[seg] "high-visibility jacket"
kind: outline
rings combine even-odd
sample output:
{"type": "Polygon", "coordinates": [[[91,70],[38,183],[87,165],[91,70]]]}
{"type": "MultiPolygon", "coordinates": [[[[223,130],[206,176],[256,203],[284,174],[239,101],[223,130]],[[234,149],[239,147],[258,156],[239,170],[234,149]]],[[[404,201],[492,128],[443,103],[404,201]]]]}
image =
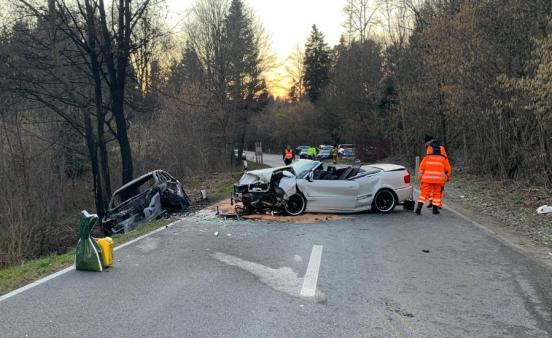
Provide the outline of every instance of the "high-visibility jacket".
{"type": "Polygon", "coordinates": [[[316,154],[317,152],[315,147],[312,147],[308,148],[307,152],[308,156],[312,156],[312,157],[316,156],[316,154]]]}
{"type": "Polygon", "coordinates": [[[289,159],[287,160],[293,159],[294,156],[293,151],[294,150],[289,149],[285,149],[284,152],[284,159],[289,159]]]}
{"type": "Polygon", "coordinates": [[[420,163],[419,174],[421,183],[440,184],[444,185],[450,178],[452,170],[448,159],[441,155],[427,155],[422,161],[421,165],[420,163]]]}

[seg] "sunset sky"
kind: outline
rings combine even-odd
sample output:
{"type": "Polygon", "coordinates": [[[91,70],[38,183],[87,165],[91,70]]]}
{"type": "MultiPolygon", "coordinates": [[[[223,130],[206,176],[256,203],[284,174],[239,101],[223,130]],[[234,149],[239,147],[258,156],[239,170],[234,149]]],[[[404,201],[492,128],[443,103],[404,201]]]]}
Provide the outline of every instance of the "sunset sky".
{"type": "MultiPolygon", "coordinates": [[[[278,58],[279,67],[271,71],[267,76],[273,94],[279,96],[286,96],[287,88],[278,88],[288,86],[288,80],[285,76],[282,65],[290,54],[296,45],[304,46],[313,24],[316,24],[325,35],[326,41],[330,46],[337,44],[343,29],[342,25],[344,20],[343,11],[345,0],[244,0],[250,6],[263,24],[270,36],[272,51],[278,58]]],[[[195,0],[169,0],[170,20],[177,25],[182,22],[189,8],[194,4],[195,0]]]]}

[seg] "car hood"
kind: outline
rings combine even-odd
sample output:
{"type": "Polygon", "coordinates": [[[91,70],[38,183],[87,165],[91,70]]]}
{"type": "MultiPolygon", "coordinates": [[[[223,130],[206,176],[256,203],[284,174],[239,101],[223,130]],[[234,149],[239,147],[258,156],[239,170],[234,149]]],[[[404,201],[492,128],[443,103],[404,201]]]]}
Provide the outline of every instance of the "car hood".
{"type": "Polygon", "coordinates": [[[255,183],[270,183],[272,176],[275,171],[281,171],[286,170],[295,175],[294,171],[292,166],[284,166],[282,167],[274,168],[270,168],[255,170],[245,172],[239,180],[238,185],[247,185],[255,183]]]}

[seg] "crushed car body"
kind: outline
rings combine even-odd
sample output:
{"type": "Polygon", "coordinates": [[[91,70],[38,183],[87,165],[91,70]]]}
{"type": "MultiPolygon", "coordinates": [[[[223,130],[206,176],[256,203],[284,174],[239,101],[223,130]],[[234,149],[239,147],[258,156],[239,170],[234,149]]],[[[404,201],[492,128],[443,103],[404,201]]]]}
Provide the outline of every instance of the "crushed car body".
{"type": "Polygon", "coordinates": [[[114,192],[109,204],[108,209],[102,220],[102,229],[108,234],[124,233],[134,229],[140,225],[145,223],[166,213],[179,212],[183,212],[187,210],[190,205],[190,201],[182,187],[181,183],[168,173],[162,170],[155,170],[139,177],[124,185],[114,192]]]}
{"type": "Polygon", "coordinates": [[[233,200],[242,203],[245,212],[279,211],[291,215],[299,215],[305,212],[352,213],[373,210],[383,213],[392,212],[397,205],[403,205],[408,209],[413,208],[413,190],[408,170],[403,166],[392,164],[382,164],[335,167],[319,161],[305,160],[299,160],[289,166],[251,171],[245,173],[234,187],[233,200]]]}

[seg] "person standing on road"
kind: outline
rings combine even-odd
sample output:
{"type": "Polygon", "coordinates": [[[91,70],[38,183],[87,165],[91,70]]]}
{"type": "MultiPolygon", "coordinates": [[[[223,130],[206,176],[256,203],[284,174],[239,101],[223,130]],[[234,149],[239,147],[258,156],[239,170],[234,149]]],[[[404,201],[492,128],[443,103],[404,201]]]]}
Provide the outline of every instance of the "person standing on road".
{"type": "Polygon", "coordinates": [[[336,165],[337,163],[338,151],[338,147],[335,143],[330,153],[333,164],[336,165]]]}
{"type": "MultiPolygon", "coordinates": [[[[439,148],[439,153],[446,158],[446,161],[449,162],[449,166],[451,165],[450,164],[446,150],[444,146],[440,144],[440,142],[432,136],[426,135],[424,139],[424,141],[426,149],[425,155],[429,155],[434,153],[434,148],[439,148]]],[[[428,200],[429,202],[427,208],[432,208],[433,206],[433,197],[431,194],[428,200]]],[[[444,184],[441,189],[441,198],[443,198],[444,190],[444,184]]]]}
{"type": "Polygon", "coordinates": [[[441,155],[439,147],[433,147],[433,153],[425,156],[419,168],[419,179],[421,183],[420,189],[420,193],[417,207],[415,211],[417,215],[421,215],[421,209],[430,196],[433,196],[432,206],[433,208],[433,214],[440,214],[439,209],[442,208],[442,188],[450,179],[451,172],[452,170],[447,158],[441,155]]]}
{"type": "Polygon", "coordinates": [[[289,144],[283,151],[283,160],[286,166],[289,166],[292,162],[295,156],[294,152],[289,144]]]}
{"type": "Polygon", "coordinates": [[[307,151],[308,157],[311,160],[315,160],[317,153],[316,147],[312,146],[310,146],[307,151]]]}

